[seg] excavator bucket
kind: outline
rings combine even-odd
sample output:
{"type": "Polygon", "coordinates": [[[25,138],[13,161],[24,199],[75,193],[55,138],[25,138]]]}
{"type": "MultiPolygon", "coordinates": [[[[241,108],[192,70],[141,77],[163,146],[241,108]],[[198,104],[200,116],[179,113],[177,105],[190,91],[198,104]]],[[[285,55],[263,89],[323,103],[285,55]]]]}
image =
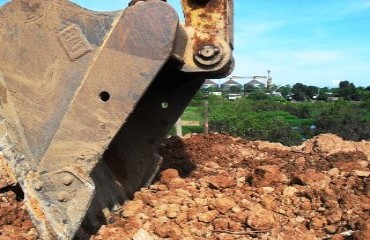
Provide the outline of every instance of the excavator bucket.
{"type": "Polygon", "coordinates": [[[186,23],[180,25],[178,15],[167,3],[159,0],[133,1],[124,11],[108,12],[96,12],[88,10],[66,0],[13,0],[0,8],[0,151],[12,175],[23,190],[28,211],[41,239],[71,239],[103,224],[110,212],[132,196],[135,191],[150,184],[159,169],[162,159],[156,153],[157,148],[206,78],[220,78],[229,74],[233,66],[232,51],[232,0],[182,0],[186,23]]]}

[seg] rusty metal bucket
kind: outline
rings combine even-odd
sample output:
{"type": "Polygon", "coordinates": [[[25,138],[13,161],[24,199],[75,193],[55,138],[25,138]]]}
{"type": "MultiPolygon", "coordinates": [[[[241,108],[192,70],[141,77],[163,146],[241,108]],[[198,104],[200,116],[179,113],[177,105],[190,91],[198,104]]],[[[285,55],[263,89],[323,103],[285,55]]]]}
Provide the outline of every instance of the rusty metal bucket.
{"type": "Polygon", "coordinates": [[[209,76],[220,77],[228,73],[232,66],[231,51],[226,41],[221,45],[227,48],[220,61],[212,65],[202,66],[194,72],[194,59],[186,58],[187,49],[193,50],[189,35],[179,23],[177,13],[166,3],[155,0],[133,5],[124,11],[101,13],[84,9],[66,0],[14,0],[0,8],[0,140],[1,152],[15,175],[25,194],[26,205],[41,239],[72,239],[80,229],[80,234],[103,224],[110,210],[118,207],[139,188],[150,184],[161,164],[161,157],[156,154],[156,149],[204,81],[209,76]]]}

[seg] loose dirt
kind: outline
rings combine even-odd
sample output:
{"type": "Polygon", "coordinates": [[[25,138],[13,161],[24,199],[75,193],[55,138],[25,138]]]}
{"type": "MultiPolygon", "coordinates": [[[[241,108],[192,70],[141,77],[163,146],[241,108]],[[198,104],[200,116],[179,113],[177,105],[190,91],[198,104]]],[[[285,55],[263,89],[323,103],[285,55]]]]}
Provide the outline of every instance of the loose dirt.
{"type": "MultiPolygon", "coordinates": [[[[182,139],[175,137],[167,139],[160,149],[160,153],[164,158],[164,164],[154,184],[136,193],[134,199],[125,203],[121,209],[113,214],[108,225],[103,226],[91,239],[93,240],[104,239],[238,239],[370,239],[370,142],[349,142],[331,134],[321,135],[307,141],[300,146],[287,147],[280,144],[256,141],[249,141],[220,134],[211,134],[209,138],[199,135],[195,135],[182,139]]],[[[36,233],[23,206],[21,192],[18,187],[7,187],[0,190],[0,239],[37,239],[36,233]]],[[[6,175],[0,169],[1,183],[6,181],[6,175]]]]}

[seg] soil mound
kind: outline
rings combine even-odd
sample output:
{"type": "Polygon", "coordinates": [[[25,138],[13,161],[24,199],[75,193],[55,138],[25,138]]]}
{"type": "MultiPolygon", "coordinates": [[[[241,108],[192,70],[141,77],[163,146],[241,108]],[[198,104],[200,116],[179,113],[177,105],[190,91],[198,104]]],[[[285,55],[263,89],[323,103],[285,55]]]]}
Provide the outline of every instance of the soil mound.
{"type": "MultiPolygon", "coordinates": [[[[175,137],[168,138],[160,149],[160,154],[165,158],[161,171],[153,185],[136,193],[134,199],[125,203],[119,211],[115,212],[109,220],[109,224],[102,227],[91,239],[271,239],[370,239],[370,142],[349,142],[330,134],[321,135],[307,141],[300,146],[287,147],[280,144],[257,141],[249,141],[221,134],[211,134],[208,139],[202,135],[195,135],[182,139],[175,137]]],[[[37,235],[24,209],[19,191],[15,187],[1,190],[0,195],[0,239],[36,239],[37,235]]]]}

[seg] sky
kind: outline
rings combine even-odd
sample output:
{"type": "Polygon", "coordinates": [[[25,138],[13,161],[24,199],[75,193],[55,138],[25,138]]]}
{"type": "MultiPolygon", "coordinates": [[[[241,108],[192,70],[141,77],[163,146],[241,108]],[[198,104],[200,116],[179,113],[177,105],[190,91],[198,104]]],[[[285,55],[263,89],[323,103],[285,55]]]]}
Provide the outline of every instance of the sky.
{"type": "MultiPolygon", "coordinates": [[[[277,85],[293,84],[298,82],[308,85],[313,85],[323,87],[337,87],[339,82],[345,80],[352,82],[357,86],[370,86],[370,0],[311,0],[307,1],[297,0],[234,0],[235,10],[235,44],[234,55],[236,62],[235,71],[230,75],[247,77],[258,75],[266,75],[267,69],[271,70],[273,83],[277,85]]],[[[128,0],[73,0],[77,3],[92,10],[105,11],[122,9],[127,6],[128,0]]],[[[175,7],[182,19],[180,0],[168,0],[169,3],[175,7]]],[[[8,1],[0,0],[0,6],[8,1]]],[[[239,80],[242,84],[246,81],[239,80]]]]}

